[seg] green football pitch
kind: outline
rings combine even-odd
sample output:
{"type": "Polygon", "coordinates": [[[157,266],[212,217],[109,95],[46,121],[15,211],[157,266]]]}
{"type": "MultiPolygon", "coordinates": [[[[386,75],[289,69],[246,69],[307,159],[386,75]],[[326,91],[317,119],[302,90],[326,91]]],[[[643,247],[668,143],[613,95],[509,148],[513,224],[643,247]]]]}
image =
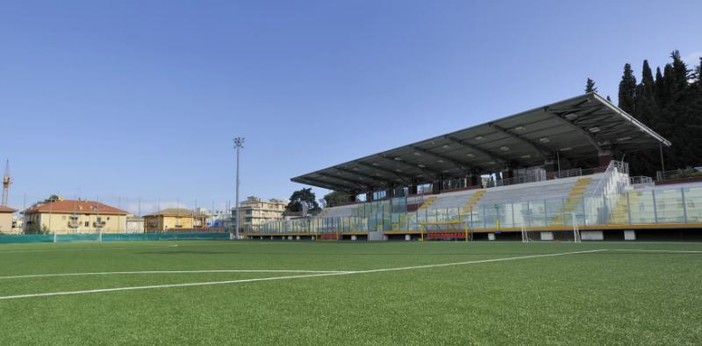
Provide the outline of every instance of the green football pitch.
{"type": "Polygon", "coordinates": [[[595,243],[427,242],[340,243],[324,242],[183,241],[179,242],[139,242],[0,245],[0,323],[2,344],[322,344],[654,344],[663,345],[702,344],[702,243],[595,243]]]}

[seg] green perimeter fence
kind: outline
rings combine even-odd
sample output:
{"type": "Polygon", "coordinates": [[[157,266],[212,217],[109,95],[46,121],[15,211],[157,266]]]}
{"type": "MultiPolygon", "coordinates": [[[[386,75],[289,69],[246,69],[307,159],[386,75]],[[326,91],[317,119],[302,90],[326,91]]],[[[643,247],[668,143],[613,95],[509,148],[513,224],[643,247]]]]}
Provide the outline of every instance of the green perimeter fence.
{"type": "Polygon", "coordinates": [[[27,235],[0,235],[0,244],[5,243],[33,243],[42,242],[46,243],[53,242],[91,242],[132,241],[147,241],[170,240],[228,240],[231,234],[224,232],[217,233],[191,232],[184,233],[168,232],[160,233],[130,233],[116,234],[110,233],[100,234],[96,233],[80,234],[55,234],[27,235]]]}

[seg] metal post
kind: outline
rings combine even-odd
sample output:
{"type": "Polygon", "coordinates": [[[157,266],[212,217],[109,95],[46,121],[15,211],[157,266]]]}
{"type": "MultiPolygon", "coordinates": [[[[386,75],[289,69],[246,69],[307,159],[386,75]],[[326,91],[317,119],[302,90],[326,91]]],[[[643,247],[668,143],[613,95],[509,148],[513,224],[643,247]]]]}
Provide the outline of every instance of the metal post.
{"type": "Polygon", "coordinates": [[[664,160],[662,143],[659,143],[659,148],[661,163],[661,172],[662,180],[664,181],[666,180],[665,175],[665,167],[664,160]]]}
{"type": "Polygon", "coordinates": [[[681,191],[682,203],[683,210],[684,214],[683,213],[684,218],[684,222],[687,223],[688,221],[687,204],[685,200],[686,197],[685,196],[684,188],[681,188],[680,191],[681,191]]]}
{"type": "Polygon", "coordinates": [[[240,218],[239,193],[240,180],[239,177],[239,164],[240,150],[243,146],[245,138],[241,137],[234,138],[234,143],[236,150],[236,185],[235,208],[235,234],[234,239],[239,239],[240,237],[239,231],[240,223],[240,218]]]}

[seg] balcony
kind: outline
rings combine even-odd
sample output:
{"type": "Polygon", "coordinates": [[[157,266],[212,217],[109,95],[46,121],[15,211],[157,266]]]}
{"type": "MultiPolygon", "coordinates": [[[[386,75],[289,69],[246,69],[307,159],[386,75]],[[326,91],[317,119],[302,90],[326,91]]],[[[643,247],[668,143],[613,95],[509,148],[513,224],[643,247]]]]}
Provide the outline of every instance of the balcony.
{"type": "Polygon", "coordinates": [[[68,221],[67,223],[67,227],[69,228],[73,228],[73,229],[81,227],[80,226],[80,222],[76,221],[68,221]]]}
{"type": "Polygon", "coordinates": [[[103,221],[99,222],[93,222],[93,227],[96,228],[101,228],[105,226],[107,224],[103,221]]]}

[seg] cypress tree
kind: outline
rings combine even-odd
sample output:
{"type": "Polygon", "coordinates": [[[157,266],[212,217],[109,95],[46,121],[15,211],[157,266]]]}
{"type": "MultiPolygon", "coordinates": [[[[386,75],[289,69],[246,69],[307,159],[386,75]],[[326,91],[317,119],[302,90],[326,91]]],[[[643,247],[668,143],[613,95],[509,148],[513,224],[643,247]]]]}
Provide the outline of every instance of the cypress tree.
{"type": "Polygon", "coordinates": [[[629,63],[624,65],[624,73],[621,81],[619,85],[619,101],[618,105],[621,109],[630,114],[634,114],[635,108],[636,84],[636,79],[633,74],[633,72],[629,63]]]}
{"type": "Polygon", "coordinates": [[[667,102],[668,97],[667,96],[667,89],[665,85],[665,80],[662,75],[660,67],[657,67],[657,69],[654,86],[656,102],[660,107],[667,102]]]}
{"type": "Polygon", "coordinates": [[[651,69],[647,60],[644,60],[642,68],[642,76],[641,83],[636,88],[635,108],[636,112],[634,116],[648,126],[653,126],[657,119],[657,108],[655,96],[655,83],[651,69]]]}
{"type": "Polygon", "coordinates": [[[644,95],[648,97],[653,98],[655,87],[655,83],[652,71],[647,60],[644,60],[642,70],[642,78],[641,83],[644,87],[644,95]]]}
{"type": "Polygon", "coordinates": [[[588,93],[597,92],[597,88],[595,87],[595,83],[592,79],[588,78],[587,79],[586,84],[585,93],[588,93]]]}

